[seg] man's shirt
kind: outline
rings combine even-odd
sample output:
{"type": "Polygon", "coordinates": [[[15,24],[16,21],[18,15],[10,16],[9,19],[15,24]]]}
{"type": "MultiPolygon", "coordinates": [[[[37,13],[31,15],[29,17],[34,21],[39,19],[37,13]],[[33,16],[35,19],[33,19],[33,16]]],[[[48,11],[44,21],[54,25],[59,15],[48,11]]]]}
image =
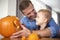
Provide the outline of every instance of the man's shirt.
{"type": "Polygon", "coordinates": [[[38,25],[37,27],[36,22],[35,20],[30,20],[26,17],[25,16],[21,19],[21,23],[25,25],[28,29],[33,30],[34,30],[38,29],[38,25]]]}

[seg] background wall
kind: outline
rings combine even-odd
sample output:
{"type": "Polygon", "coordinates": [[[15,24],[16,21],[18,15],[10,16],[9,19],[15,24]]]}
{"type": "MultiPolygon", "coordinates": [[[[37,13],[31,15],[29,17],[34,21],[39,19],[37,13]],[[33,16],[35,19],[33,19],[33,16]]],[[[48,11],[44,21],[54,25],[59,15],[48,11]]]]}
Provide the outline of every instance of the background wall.
{"type": "Polygon", "coordinates": [[[8,15],[7,12],[8,14],[8,0],[0,0],[0,18],[4,17],[8,15]]]}
{"type": "Polygon", "coordinates": [[[8,0],[8,15],[11,15],[16,16],[16,9],[17,5],[16,7],[17,1],[18,0],[8,0]]]}
{"type": "Polygon", "coordinates": [[[0,0],[0,19],[4,17],[9,15],[13,15],[16,16],[16,0],[0,0]]]}

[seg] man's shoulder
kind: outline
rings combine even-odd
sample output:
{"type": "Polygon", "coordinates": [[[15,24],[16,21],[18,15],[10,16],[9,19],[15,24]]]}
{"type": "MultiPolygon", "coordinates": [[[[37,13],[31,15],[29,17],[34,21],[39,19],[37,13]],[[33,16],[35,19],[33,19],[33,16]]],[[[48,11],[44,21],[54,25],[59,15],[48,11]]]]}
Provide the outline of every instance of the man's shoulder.
{"type": "Polygon", "coordinates": [[[25,16],[21,18],[21,20],[25,20],[29,19],[25,16]]]}
{"type": "Polygon", "coordinates": [[[52,25],[53,27],[58,25],[56,23],[53,19],[54,18],[51,18],[47,25],[47,26],[51,27],[52,25]]]}
{"type": "Polygon", "coordinates": [[[53,18],[52,17],[49,23],[50,25],[54,25],[57,26],[57,24],[53,18]]]}
{"type": "Polygon", "coordinates": [[[23,22],[29,21],[27,20],[29,19],[25,16],[23,17],[22,17],[20,21],[23,22]]]}

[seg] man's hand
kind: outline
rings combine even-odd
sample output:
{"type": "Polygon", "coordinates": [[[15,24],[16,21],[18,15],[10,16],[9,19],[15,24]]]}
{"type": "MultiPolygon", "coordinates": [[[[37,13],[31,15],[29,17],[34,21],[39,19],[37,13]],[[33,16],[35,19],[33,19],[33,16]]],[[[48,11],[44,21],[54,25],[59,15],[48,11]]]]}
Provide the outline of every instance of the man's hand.
{"type": "Polygon", "coordinates": [[[12,34],[11,38],[14,38],[24,36],[28,36],[30,34],[30,30],[25,27],[23,26],[25,25],[21,25],[21,26],[23,30],[21,30],[17,32],[12,34]]]}

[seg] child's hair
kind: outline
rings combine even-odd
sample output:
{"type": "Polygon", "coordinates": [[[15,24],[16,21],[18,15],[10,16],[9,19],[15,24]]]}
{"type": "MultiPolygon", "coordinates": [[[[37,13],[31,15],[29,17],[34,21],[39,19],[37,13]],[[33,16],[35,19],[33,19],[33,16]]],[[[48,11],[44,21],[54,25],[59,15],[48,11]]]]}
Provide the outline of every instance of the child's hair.
{"type": "Polygon", "coordinates": [[[49,21],[52,15],[50,10],[46,9],[42,9],[37,12],[43,12],[43,15],[46,16],[44,17],[48,19],[48,21],[49,21]]]}

